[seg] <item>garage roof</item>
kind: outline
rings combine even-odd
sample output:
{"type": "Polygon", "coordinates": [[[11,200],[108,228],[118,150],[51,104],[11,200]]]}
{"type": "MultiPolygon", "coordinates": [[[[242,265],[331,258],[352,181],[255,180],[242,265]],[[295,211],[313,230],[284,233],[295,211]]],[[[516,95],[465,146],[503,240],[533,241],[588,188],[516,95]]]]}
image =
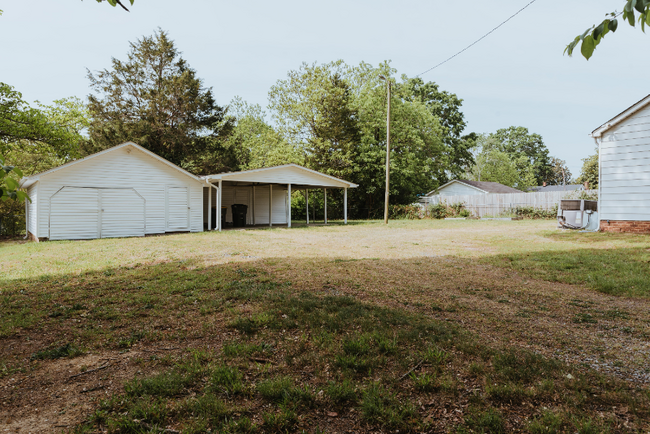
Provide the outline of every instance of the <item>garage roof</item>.
{"type": "Polygon", "coordinates": [[[46,171],[26,177],[21,179],[20,184],[20,188],[27,188],[34,183],[40,180],[40,177],[60,170],[92,159],[111,152],[127,147],[132,147],[159,161],[168,166],[199,182],[203,182],[201,178],[194,175],[182,169],[174,164],[152,152],[132,142],[125,142],[125,143],[118,145],[88,156],[62,165],[46,171]]]}
{"type": "Polygon", "coordinates": [[[256,184],[291,184],[297,187],[344,188],[355,188],[359,185],[294,164],[284,165],[250,170],[246,171],[223,173],[222,174],[210,175],[203,177],[209,181],[227,181],[256,184]]]}

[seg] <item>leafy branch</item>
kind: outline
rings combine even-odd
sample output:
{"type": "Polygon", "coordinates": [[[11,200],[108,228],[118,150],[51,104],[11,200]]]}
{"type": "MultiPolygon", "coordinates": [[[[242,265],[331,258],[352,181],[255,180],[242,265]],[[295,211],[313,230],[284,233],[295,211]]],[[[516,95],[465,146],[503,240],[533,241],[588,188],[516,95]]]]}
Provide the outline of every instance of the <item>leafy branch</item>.
{"type": "Polygon", "coordinates": [[[598,25],[594,25],[586,30],[583,34],[576,36],[574,40],[565,48],[564,53],[572,56],[574,50],[580,43],[580,50],[582,55],[588,60],[592,56],[595,49],[609,32],[615,32],[618,27],[618,18],[622,17],[623,21],[627,21],[631,27],[635,27],[637,20],[640,24],[642,30],[645,34],[645,26],[650,24],[650,0],[625,0],[626,4],[622,12],[614,12],[607,14],[607,18],[598,25]]]}
{"type": "MultiPolygon", "coordinates": [[[[97,2],[102,3],[103,1],[107,1],[111,6],[115,7],[118,5],[128,12],[129,12],[129,9],[128,9],[122,4],[120,0],[97,0],[97,2]]],[[[129,0],[131,5],[133,5],[135,0],[129,0]]]]}
{"type": "Polygon", "coordinates": [[[21,170],[13,166],[5,166],[3,158],[0,158],[0,197],[2,201],[6,201],[10,199],[21,201],[26,199],[31,200],[27,194],[23,191],[19,190],[19,182],[11,176],[12,173],[20,177],[24,176],[21,170]]]}

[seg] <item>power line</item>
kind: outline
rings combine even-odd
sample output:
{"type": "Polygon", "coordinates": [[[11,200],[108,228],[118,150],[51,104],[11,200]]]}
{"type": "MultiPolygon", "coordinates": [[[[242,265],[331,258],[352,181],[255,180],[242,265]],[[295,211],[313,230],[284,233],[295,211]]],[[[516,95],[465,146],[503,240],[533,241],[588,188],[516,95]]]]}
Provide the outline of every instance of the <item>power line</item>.
{"type": "Polygon", "coordinates": [[[537,0],[531,0],[530,2],[514,14],[508,18],[496,27],[471,44],[452,56],[442,62],[423,72],[415,76],[417,77],[423,75],[435,69],[451,60],[464,52],[485,38],[498,29],[527,8],[537,0]]]}

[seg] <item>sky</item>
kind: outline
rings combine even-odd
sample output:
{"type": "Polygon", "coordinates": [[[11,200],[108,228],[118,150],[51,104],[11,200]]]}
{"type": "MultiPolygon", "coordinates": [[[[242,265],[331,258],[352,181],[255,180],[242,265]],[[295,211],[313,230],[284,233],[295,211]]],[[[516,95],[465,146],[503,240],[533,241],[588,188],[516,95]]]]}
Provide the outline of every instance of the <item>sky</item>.
{"type": "MultiPolygon", "coordinates": [[[[56,99],[72,96],[84,98],[90,93],[87,70],[95,71],[111,67],[111,58],[125,59],[130,43],[163,28],[207,87],[212,87],[218,103],[225,106],[236,96],[265,108],[270,87],[304,62],[326,63],[340,58],[352,66],[363,61],[375,65],[388,59],[399,75],[416,76],[468,46],[530,2],[530,0],[403,0],[399,2],[380,0],[225,1],[217,0],[136,0],[129,12],[92,0],[0,0],[0,81],[15,87],[27,101],[49,104],[56,99]]],[[[571,57],[563,55],[564,48],[575,36],[605,18],[605,14],[623,6],[624,0],[539,0],[476,45],[445,64],[421,76],[465,100],[462,109],[468,125],[465,132],[488,133],[511,126],[523,126],[542,136],[551,154],[566,161],[575,178],[580,174],[581,159],[593,154],[596,146],[588,133],[650,93],[647,85],[648,57],[646,53],[650,36],[621,22],[617,33],[608,35],[588,62],[578,54],[571,57]]]]}

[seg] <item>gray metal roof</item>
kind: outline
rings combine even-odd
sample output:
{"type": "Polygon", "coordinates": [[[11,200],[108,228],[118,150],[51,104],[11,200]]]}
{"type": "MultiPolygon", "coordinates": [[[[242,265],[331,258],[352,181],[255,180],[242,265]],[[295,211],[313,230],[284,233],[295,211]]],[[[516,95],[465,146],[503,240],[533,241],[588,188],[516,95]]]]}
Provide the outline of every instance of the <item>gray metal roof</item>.
{"type": "Polygon", "coordinates": [[[496,182],[473,181],[467,180],[456,180],[459,182],[475,187],[488,193],[521,193],[522,191],[516,189],[496,182]]]}
{"type": "Polygon", "coordinates": [[[528,190],[531,192],[546,192],[567,191],[576,191],[581,190],[584,188],[582,184],[574,184],[572,185],[552,185],[532,187],[528,190]]]}

